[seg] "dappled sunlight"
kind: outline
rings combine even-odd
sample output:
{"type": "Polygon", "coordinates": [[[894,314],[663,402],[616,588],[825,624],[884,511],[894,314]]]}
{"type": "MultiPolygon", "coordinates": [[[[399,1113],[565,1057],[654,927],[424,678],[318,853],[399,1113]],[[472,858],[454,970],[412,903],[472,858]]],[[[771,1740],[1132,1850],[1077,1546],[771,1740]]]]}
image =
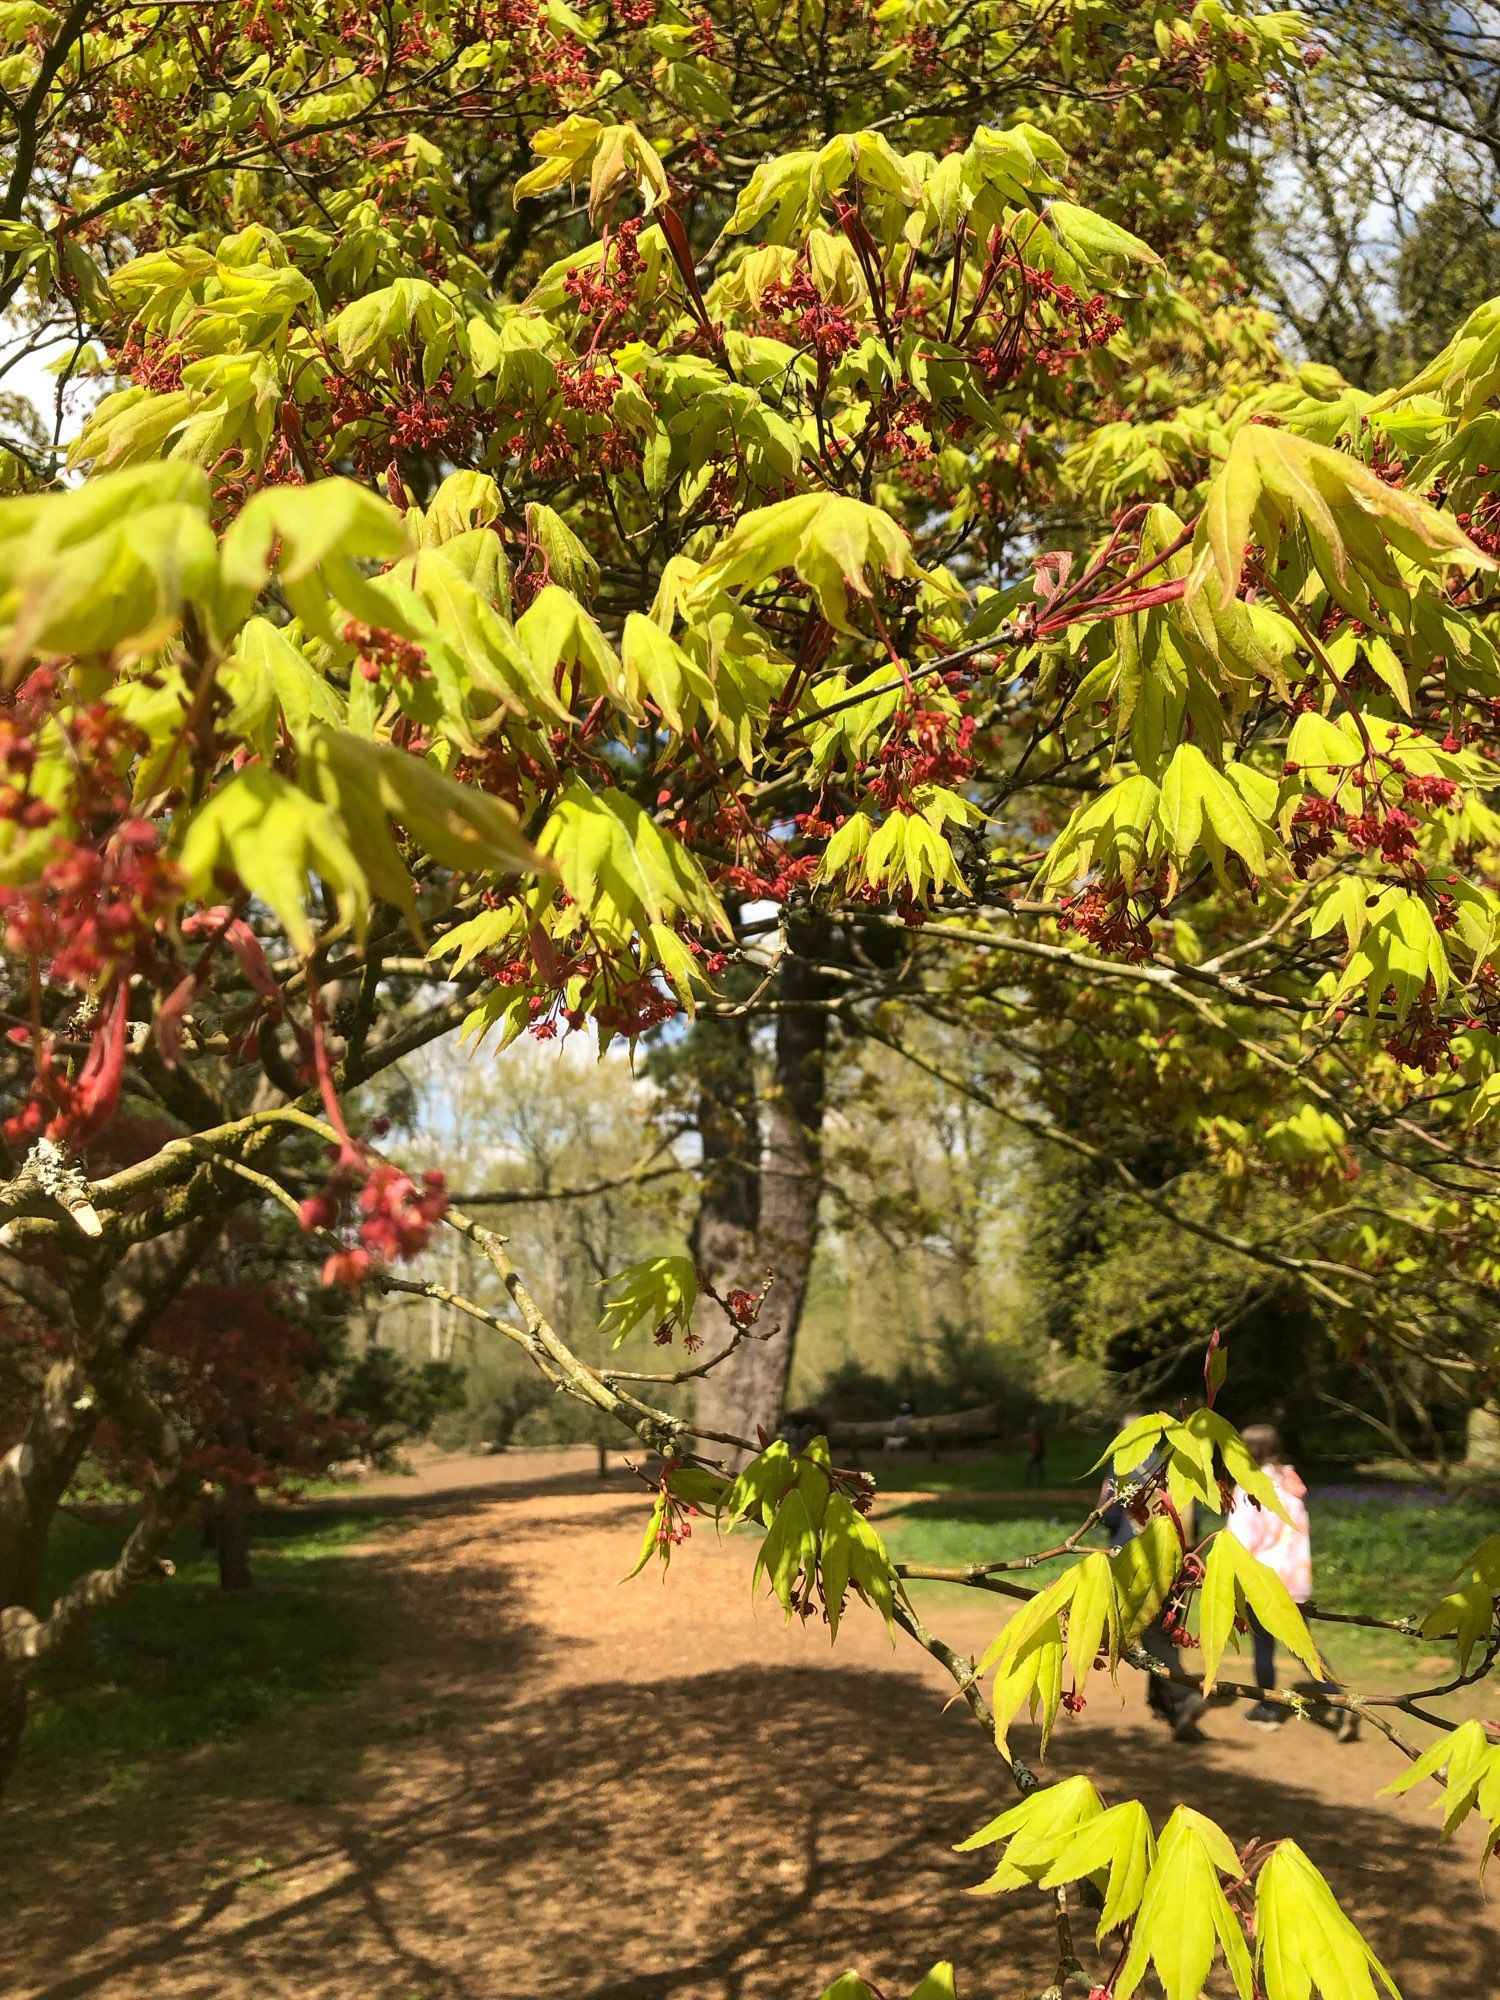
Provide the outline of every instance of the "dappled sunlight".
{"type": "MultiPolygon", "coordinates": [[[[26,1907],[8,1909],[0,1963],[16,2000],[232,2000],[285,1992],[326,2000],[410,1993],[456,2000],[761,2000],[774,1993],[809,1993],[846,1962],[899,1989],[945,1949],[982,1994],[1034,1991],[1051,1978],[1052,1923],[1035,1898],[970,1899],[985,1870],[950,1847],[1009,1802],[994,1750],[927,1663],[889,1645],[875,1617],[855,1607],[837,1644],[749,1597],[749,1537],[718,1547],[706,1526],[680,1552],[665,1586],[648,1575],[622,1588],[643,1509],[623,1483],[590,1490],[576,1471],[547,1482],[516,1463],[491,1491],[417,1494],[404,1526],[362,1554],[391,1623],[395,1657],[371,1683],[259,1743],[265,1789],[225,1795],[225,1754],[204,1752],[170,1794],[175,1838],[120,1855],[114,1830],[77,1809],[59,1811],[29,1863],[26,1907]],[[333,1734],[349,1752],[319,1800],[297,1803],[294,1766],[311,1736],[333,1734]],[[78,1899],[79,1864],[116,1886],[108,1905],[78,1899]]],[[[1202,1746],[1173,1758],[1128,1672],[1121,1704],[1102,1680],[1053,1743],[1057,1774],[1087,1768],[1106,1797],[1141,1796],[1157,1822],[1184,1797],[1219,1820],[1237,1842],[1272,1830],[1304,1841],[1377,1951],[1401,1966],[1407,2000],[1474,1994],[1500,1943],[1500,1922],[1482,1905],[1471,1838],[1444,1849],[1419,1802],[1375,1809],[1371,1796],[1399,1764],[1384,1746],[1342,1746],[1310,1726],[1266,1738],[1242,1729],[1235,1707],[1211,1710],[1202,1746]]],[[[998,1614],[967,1604],[930,1615],[960,1647],[983,1644],[998,1614]]],[[[1016,1748],[1034,1758],[1034,1733],[1021,1729],[1016,1748]]]]}

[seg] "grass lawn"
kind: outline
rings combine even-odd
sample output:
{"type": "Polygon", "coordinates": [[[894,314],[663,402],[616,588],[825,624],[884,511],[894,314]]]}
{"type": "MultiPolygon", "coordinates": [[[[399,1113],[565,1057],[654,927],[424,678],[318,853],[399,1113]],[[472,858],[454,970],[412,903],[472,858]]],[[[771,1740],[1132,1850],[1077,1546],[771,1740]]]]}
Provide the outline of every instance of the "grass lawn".
{"type": "MultiPolygon", "coordinates": [[[[376,1577],[347,1548],[382,1533],[382,1518],[307,1521],[287,1512],[258,1515],[253,1526],[253,1589],[228,1595],[219,1590],[215,1560],[194,1531],[182,1531],[171,1550],[176,1576],[144,1585],[113,1610],[97,1616],[81,1643],[39,1675],[15,1784],[15,1798],[27,1811],[0,1816],[0,1883],[24,1858],[26,1817],[87,1808],[116,1826],[161,1814],[192,1753],[212,1753],[194,1760],[193,1792],[209,1789],[224,1800],[277,1787],[288,1800],[318,1798],[352,1750],[313,1713],[360,1683],[384,1657],[376,1577]],[[300,1718],[307,1741],[295,1758],[266,1757],[265,1738],[300,1718]]],[[[114,1557],[120,1545],[120,1526],[64,1519],[54,1540],[49,1589],[114,1557]]]]}
{"type": "MultiPolygon", "coordinates": [[[[931,1459],[920,1445],[898,1453],[864,1450],[862,1465],[883,1491],[968,1491],[988,1493],[1024,1492],[1025,1449],[1022,1441],[1004,1448],[956,1449],[931,1459]]],[[[1078,1484],[1080,1493],[1097,1491],[1097,1479],[1091,1483],[1090,1470],[1106,1441],[1092,1433],[1086,1437],[1064,1436],[1049,1440],[1046,1462],[1046,1486],[1049,1490],[1078,1484]]]]}
{"type": "MultiPolygon", "coordinates": [[[[1340,1497],[1319,1501],[1315,1487],[1310,1501],[1316,1590],[1326,1608],[1392,1616],[1425,1610],[1443,1595],[1456,1568],[1496,1526],[1493,1501],[1461,1499],[1426,1505],[1377,1488],[1354,1500],[1345,1487],[1340,1497]]],[[[1015,1499],[967,1500],[960,1494],[905,1499],[893,1492],[888,1513],[878,1502],[879,1528],[896,1560],[946,1567],[1018,1557],[1058,1543],[1084,1518],[1093,1493],[1086,1487],[1074,1507],[1015,1499]]],[[[1317,1634],[1340,1672],[1370,1692],[1439,1684],[1451,1673],[1452,1647],[1358,1629],[1321,1626],[1317,1634]]],[[[1455,1698],[1455,1712],[1490,1710],[1496,1705],[1493,1689],[1482,1686],[1455,1698]]],[[[921,1585],[938,1602],[956,1599],[960,1586],[921,1585]]],[[[1056,1564],[1038,1569],[1039,1578],[1056,1573],[1056,1564]]],[[[1200,1534],[1217,1525],[1211,1518],[1200,1521],[1200,1534]]],[[[997,1627],[1004,1609],[996,1602],[997,1627]]]]}

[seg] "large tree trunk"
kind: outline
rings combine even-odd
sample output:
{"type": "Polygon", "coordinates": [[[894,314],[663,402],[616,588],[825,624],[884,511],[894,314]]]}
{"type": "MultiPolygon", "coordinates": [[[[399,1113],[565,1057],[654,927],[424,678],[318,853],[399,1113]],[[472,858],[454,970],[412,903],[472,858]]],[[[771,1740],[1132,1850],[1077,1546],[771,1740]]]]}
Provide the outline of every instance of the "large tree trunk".
{"type": "MultiPolygon", "coordinates": [[[[48,1611],[43,1607],[43,1576],[48,1540],[59,1504],[100,1424],[106,1408],[129,1429],[144,1408],[169,1442],[173,1431],[140,1391],[131,1364],[146,1330],[198,1264],[221,1220],[206,1216],[117,1260],[107,1285],[98,1268],[74,1270],[69,1290],[42,1301],[54,1325],[68,1328],[87,1358],[60,1361],[48,1369],[22,1439],[0,1458],[0,1793],[14,1770],[26,1715],[29,1682],[38,1658],[77,1637],[93,1607],[115,1598],[151,1572],[150,1549],[137,1540],[147,1521],[138,1522],[113,1571],[93,1571],[71,1583],[48,1611]]],[[[141,1437],[159,1461],[161,1438],[147,1431],[141,1437]]],[[[33,1292],[51,1282],[34,1271],[29,1274],[33,1292]]],[[[162,1515],[160,1494],[152,1498],[158,1520],[181,1518],[162,1515]]]]}
{"type": "MultiPolygon", "coordinates": [[[[73,1362],[62,1362],[50,1369],[23,1439],[0,1459],[0,1634],[20,1633],[41,1609],[42,1580],[48,1535],[58,1504],[98,1423],[97,1409],[84,1372],[73,1362]]],[[[29,1672],[20,1666],[10,1671],[0,1662],[0,1792],[14,1770],[27,1712],[29,1672]]]]}
{"type": "MultiPolygon", "coordinates": [[[[694,1058],[698,1084],[697,1120],[702,1150],[700,1200],[690,1244],[696,1265],[723,1296],[734,1287],[757,1283],[756,1243],[759,1226],[761,1130],[750,1029],[745,1017],[698,1024],[694,1031],[694,1058]]],[[[697,1414],[706,1428],[733,1430],[731,1405],[714,1395],[719,1369],[698,1386],[697,1414]]],[[[720,1351],[733,1332],[712,1302],[704,1300],[701,1313],[708,1353],[720,1351]]]]}
{"type": "Polygon", "coordinates": [[[225,1489],[214,1510],[214,1536],[221,1589],[225,1592],[252,1588],[249,1524],[251,1504],[250,1496],[242,1486],[233,1483],[225,1489]]]}
{"type": "Polygon", "coordinates": [[[26,1683],[6,1675],[0,1675],[0,1794],[4,1791],[16,1767],[28,1709],[28,1691],[26,1683]]]}
{"type": "Polygon", "coordinates": [[[1500,1405],[1476,1405],[1468,1413],[1464,1470],[1471,1473],[1500,1475],[1500,1405]]]}
{"type": "MultiPolygon", "coordinates": [[[[758,1202],[753,1235],[747,1242],[743,1222],[748,1206],[741,1188],[733,1245],[721,1227],[722,1197],[712,1200],[714,1175],[708,1176],[695,1247],[699,1259],[721,1292],[727,1283],[750,1287],[772,1278],[755,1338],[747,1339],[698,1385],[697,1416],[704,1428],[754,1441],[760,1429],[773,1433],[780,1421],[815,1248],[822,1181],[821,1135],[825,1102],[828,1016],[822,1005],[825,982],[798,957],[786,959],[777,985],[785,1010],[778,1013],[773,1078],[764,1115],[764,1145],[758,1161],[758,1202]],[[736,1249],[742,1258],[739,1270],[717,1266],[707,1253],[710,1240],[736,1249]]],[[[732,1329],[720,1317],[707,1336],[711,1345],[722,1345],[732,1329]]],[[[739,1129],[749,1137],[749,1125],[741,1118],[739,1129]]]]}

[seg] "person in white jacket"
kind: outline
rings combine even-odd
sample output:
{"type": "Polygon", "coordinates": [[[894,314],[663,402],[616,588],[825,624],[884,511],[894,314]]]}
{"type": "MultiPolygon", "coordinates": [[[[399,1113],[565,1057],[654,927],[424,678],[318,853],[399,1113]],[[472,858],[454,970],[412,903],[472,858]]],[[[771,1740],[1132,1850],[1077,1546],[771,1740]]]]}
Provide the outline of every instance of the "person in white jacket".
{"type": "MultiPolygon", "coordinates": [[[[1243,1489],[1236,1488],[1226,1529],[1254,1556],[1276,1574],[1296,1604],[1304,1604],[1312,1598],[1311,1538],[1305,1484],[1286,1457],[1279,1432],[1270,1423],[1248,1426],[1242,1434],[1247,1447],[1273,1485],[1287,1518],[1258,1505],[1243,1489]]],[[[1266,1692],[1276,1689],[1275,1641],[1251,1610],[1249,1616],[1257,1687],[1266,1692]]],[[[1244,1720],[1258,1727],[1277,1728],[1290,1711],[1262,1699],[1247,1712],[1244,1720]]],[[[1335,1727],[1340,1741],[1352,1741],[1358,1733],[1358,1717],[1350,1710],[1339,1710],[1335,1727]]]]}

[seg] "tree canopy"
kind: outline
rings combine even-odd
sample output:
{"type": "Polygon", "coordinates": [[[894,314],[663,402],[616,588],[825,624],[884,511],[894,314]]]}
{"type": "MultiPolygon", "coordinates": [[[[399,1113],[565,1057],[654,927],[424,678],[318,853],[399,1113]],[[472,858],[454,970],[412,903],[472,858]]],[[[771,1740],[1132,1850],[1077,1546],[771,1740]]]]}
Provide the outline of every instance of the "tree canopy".
{"type": "MultiPolygon", "coordinates": [[[[865,1600],[950,1667],[1022,1794],[974,1843],[1004,1846],[992,1887],[1086,1894],[1123,1952],[1105,1990],[1126,1999],[1153,1965],[1171,2000],[1196,2000],[1217,1952],[1245,1997],[1254,1953],[1268,2000],[1371,1993],[1378,1971],[1307,1857],[1282,1841],[1248,1881],[1244,1843],[1185,1807],[1160,1831],[1080,1778],[1047,1786],[1007,1742],[1023,1708],[1050,1730],[1094,1666],[1150,1668],[1138,1641],[1160,1612],[1201,1602],[1204,1685],[1250,1611],[1317,1671],[1318,1649],[1280,1584],[1224,1535],[1194,1546],[1181,1514],[1261,1475],[1214,1404],[1147,1419],[1112,1448],[1147,1527],[1124,1560],[1079,1556],[970,1669],[930,1634],[826,1447],[765,1446],[807,1280],[830,1032],[884,1043],[1100,1176],[1142,1215],[1296,1290],[1348,1345],[1412,1357],[1472,1404],[1494,1398],[1492,1116],[1500,1088],[1494,768],[1500,300],[1480,305],[1403,384],[1378,393],[1286,355],[1244,272],[1263,138],[1307,51],[1302,17],[1214,0],[909,0],[703,5],[424,0],[359,9],[256,0],[180,6],[0,5],[0,82],[11,172],[0,207],[0,291],[14,350],[56,355],[55,407],[9,424],[0,507],[0,904],[6,929],[4,1285],[56,1356],[0,1469],[0,1733],[11,1756],[35,1665],[150,1569],[199,1476],[143,1358],[205,1251],[241,1211],[294,1214],[326,1286],[412,1291],[465,1313],[666,1460],[645,1552],[668,1555],[691,1507],[765,1529],[758,1570],[791,1614],[865,1600]],[[712,1342],[658,1375],[582,1361],[504,1247],[372,1117],[368,1085],[459,1027],[486,1064],[520,1036],[669,1041],[689,1021],[702,1064],[705,1203],[690,1255],[663,1249],[617,1274],[605,1323],[618,1337],[712,1342]],[[146,1504],[116,1563],[36,1608],[41,1553],[59,1500],[105,1419],[131,1434],[148,1469],[146,1504]],[[475,1246],[511,1301],[505,1312],[456,1296],[417,1261],[450,1228],[475,1246]],[[1240,1213],[1151,1165],[1165,1156],[1273,1191],[1240,1213]],[[775,1034],[775,1085],[760,1108],[735,1065],[760,1022],[775,1034]],[[121,1164],[109,1134],[146,1110],[165,1131],[121,1164]],[[922,1024],[958,1034],[963,1074],[946,1071],[922,1024]],[[715,1404],[715,1382],[755,1366],[754,1395],[715,1404]],[[768,1148],[752,1203],[743,1148],[764,1129],[768,1148]]],[[[1410,1776],[1448,1771],[1448,1811],[1497,1818],[1498,1753],[1462,1732],[1410,1776]]],[[[1493,1663],[1496,1556],[1488,1544],[1450,1602],[1461,1676],[1493,1663]]]]}

